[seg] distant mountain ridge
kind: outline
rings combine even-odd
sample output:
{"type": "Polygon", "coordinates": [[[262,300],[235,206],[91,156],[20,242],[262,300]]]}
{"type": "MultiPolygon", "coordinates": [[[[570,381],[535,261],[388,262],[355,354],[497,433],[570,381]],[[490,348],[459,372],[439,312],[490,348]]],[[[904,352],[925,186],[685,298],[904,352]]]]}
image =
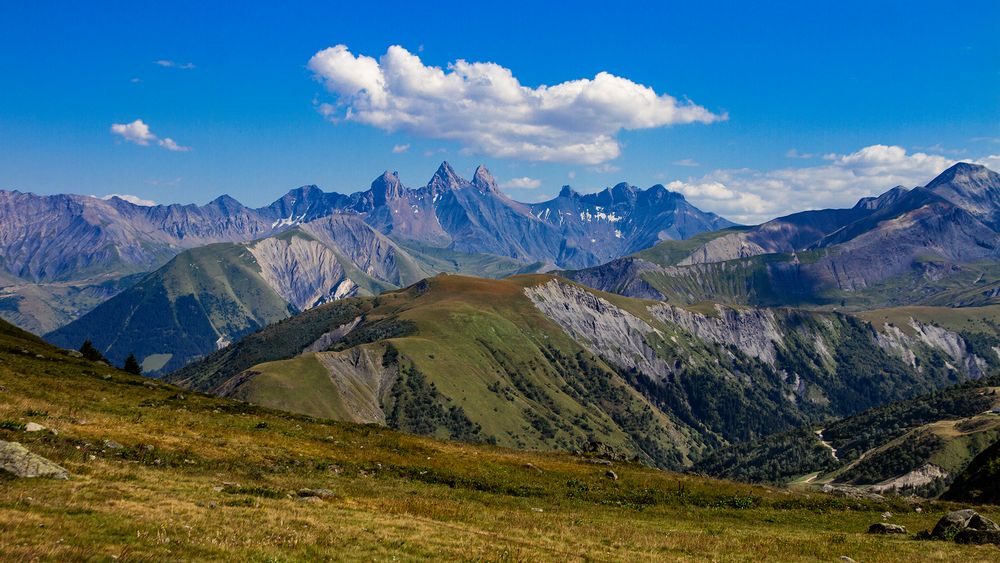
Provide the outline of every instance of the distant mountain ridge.
{"type": "Polygon", "coordinates": [[[976,164],[957,163],[925,186],[911,189],[896,187],[877,197],[861,199],[853,208],[807,211],[775,219],[754,227],[720,231],[698,236],[683,242],[662,242],[656,247],[595,267],[566,274],[571,278],[599,289],[637,296],[686,302],[709,300],[760,305],[847,305],[862,308],[916,304],[989,304],[996,295],[996,287],[1000,281],[1000,232],[996,221],[1000,213],[1000,175],[976,164]]]}
{"type": "Polygon", "coordinates": [[[385,236],[468,254],[490,254],[529,263],[542,262],[554,267],[588,267],[639,250],[659,240],[684,237],[733,224],[719,216],[701,211],[659,185],[644,191],[624,183],[591,196],[581,196],[565,188],[554,200],[539,204],[521,204],[504,195],[487,169],[479,165],[470,181],[460,176],[444,161],[426,185],[407,189],[395,173],[386,172],[376,178],[368,189],[348,195],[324,192],[314,185],[294,189],[266,207],[250,208],[226,195],[204,205],[175,205],[140,206],[115,197],[108,199],[75,195],[42,196],[14,191],[0,191],[0,315],[40,333],[64,324],[95,303],[77,296],[82,290],[160,267],[183,250],[220,242],[239,243],[273,236],[306,223],[337,214],[357,215],[385,236]],[[40,286],[49,297],[43,307],[34,296],[40,286]]]}

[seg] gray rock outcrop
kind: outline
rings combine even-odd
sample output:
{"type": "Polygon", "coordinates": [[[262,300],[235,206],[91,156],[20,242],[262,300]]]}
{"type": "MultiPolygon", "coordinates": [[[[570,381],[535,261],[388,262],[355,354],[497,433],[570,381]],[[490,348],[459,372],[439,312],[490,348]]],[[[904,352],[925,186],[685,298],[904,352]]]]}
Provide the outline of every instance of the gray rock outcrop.
{"type": "Polygon", "coordinates": [[[57,479],[68,479],[69,475],[68,471],[55,463],[41,456],[32,453],[20,443],[0,441],[0,471],[4,471],[20,478],[28,478],[45,477],[57,479]]]}

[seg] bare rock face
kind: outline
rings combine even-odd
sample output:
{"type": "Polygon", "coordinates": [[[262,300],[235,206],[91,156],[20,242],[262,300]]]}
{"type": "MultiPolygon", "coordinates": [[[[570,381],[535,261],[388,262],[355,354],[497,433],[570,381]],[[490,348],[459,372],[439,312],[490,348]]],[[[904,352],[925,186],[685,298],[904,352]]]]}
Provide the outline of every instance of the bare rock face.
{"type": "Polygon", "coordinates": [[[972,353],[964,339],[957,333],[941,327],[921,322],[911,318],[909,322],[913,332],[913,336],[908,335],[898,327],[885,324],[877,334],[876,338],[879,346],[888,352],[896,355],[912,366],[916,366],[913,349],[922,344],[941,351],[948,355],[957,367],[969,374],[971,378],[978,379],[985,374],[987,367],[986,360],[972,353]]]}
{"type": "Polygon", "coordinates": [[[525,293],[538,309],[558,324],[576,340],[586,345],[594,353],[608,359],[622,368],[634,368],[648,374],[664,375],[671,372],[671,368],[646,341],[645,336],[656,330],[644,321],[604,299],[576,286],[554,280],[542,285],[526,288],[525,293]]]}
{"type": "Polygon", "coordinates": [[[773,312],[766,309],[756,309],[740,310],[729,307],[716,306],[717,316],[711,317],[665,304],[649,307],[650,312],[663,322],[677,325],[701,339],[718,344],[734,346],[751,357],[756,357],[772,365],[775,363],[776,355],[775,343],[780,343],[783,338],[773,312]]]}
{"type": "Polygon", "coordinates": [[[267,238],[249,247],[261,269],[261,274],[264,279],[280,296],[299,310],[305,310],[332,298],[338,287],[345,278],[345,273],[333,251],[328,247],[316,241],[295,237],[288,241],[277,238],[267,238]]]}
{"type": "Polygon", "coordinates": [[[68,479],[69,475],[67,470],[45,458],[32,453],[19,443],[13,442],[0,441],[0,470],[4,471],[20,478],[28,478],[45,477],[57,479],[68,479]]]}

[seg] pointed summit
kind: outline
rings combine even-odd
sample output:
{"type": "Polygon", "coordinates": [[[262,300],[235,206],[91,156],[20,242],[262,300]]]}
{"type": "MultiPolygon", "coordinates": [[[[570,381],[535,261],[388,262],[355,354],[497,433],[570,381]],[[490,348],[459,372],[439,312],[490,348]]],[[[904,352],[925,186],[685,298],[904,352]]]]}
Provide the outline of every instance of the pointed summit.
{"type": "Polygon", "coordinates": [[[370,190],[372,194],[373,203],[377,206],[384,205],[387,201],[401,196],[405,189],[402,185],[398,176],[398,172],[393,172],[385,171],[382,175],[378,177],[372,182],[370,190]]]}
{"type": "Polygon", "coordinates": [[[958,183],[980,187],[985,184],[995,181],[998,175],[984,166],[965,162],[958,162],[947,169],[925,186],[933,191],[935,187],[945,184],[958,183]]]}
{"type": "Polygon", "coordinates": [[[478,165],[473,175],[472,185],[474,186],[482,192],[497,192],[498,188],[495,179],[489,171],[484,165],[478,165]]]}
{"type": "Polygon", "coordinates": [[[428,184],[431,187],[442,190],[451,190],[458,189],[469,184],[466,180],[457,175],[457,174],[448,162],[444,160],[428,184]]]}
{"type": "Polygon", "coordinates": [[[574,190],[568,185],[563,185],[557,197],[564,198],[574,197],[580,194],[574,190]]]}

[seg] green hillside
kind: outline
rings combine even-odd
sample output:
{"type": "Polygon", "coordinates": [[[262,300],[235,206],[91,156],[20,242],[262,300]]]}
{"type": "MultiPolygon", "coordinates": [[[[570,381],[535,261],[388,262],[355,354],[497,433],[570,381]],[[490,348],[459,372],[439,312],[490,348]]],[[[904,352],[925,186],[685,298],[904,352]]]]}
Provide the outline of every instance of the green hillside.
{"type": "Polygon", "coordinates": [[[251,244],[217,244],[185,251],[158,270],[74,322],[46,335],[47,339],[60,346],[77,349],[88,338],[111,360],[119,365],[128,354],[136,354],[148,374],[158,375],[177,369],[263,327],[316,304],[346,295],[374,295],[409,284],[440,272],[460,272],[484,276],[500,276],[539,269],[540,264],[530,265],[499,256],[466,254],[415,243],[396,243],[372,229],[357,217],[329,217],[251,244]]]}
{"type": "MultiPolygon", "coordinates": [[[[68,469],[69,481],[0,477],[0,545],[5,560],[295,560],[446,559],[563,561],[567,559],[626,560],[834,560],[843,555],[862,562],[913,559],[990,561],[997,548],[869,535],[864,531],[886,511],[912,531],[929,529],[952,504],[924,503],[920,512],[903,501],[875,502],[793,492],[663,472],[640,465],[579,456],[532,453],[434,440],[367,425],[334,422],[207,396],[133,376],[74,358],[0,322],[0,441],[14,441],[68,469]],[[24,432],[27,422],[39,423],[52,431],[24,432]]],[[[999,512],[988,509],[982,513],[997,519],[999,512]]]]}
{"type": "Polygon", "coordinates": [[[551,276],[536,275],[494,280],[449,275],[435,277],[402,290],[327,304],[275,324],[168,376],[168,380],[197,390],[317,416],[381,424],[431,436],[541,450],[584,451],[597,450],[667,468],[686,468],[712,449],[840,417],[948,385],[968,377],[943,350],[918,341],[905,343],[920,365],[883,350],[875,327],[848,315],[790,310],[720,309],[708,304],[686,310],[589,290],[551,276]],[[759,334],[763,340],[746,339],[745,334],[759,334]]]}
{"type": "Polygon", "coordinates": [[[847,485],[931,496],[941,494],[978,454],[1000,439],[1000,417],[990,411],[1000,405],[1000,375],[993,376],[880,407],[818,427],[804,428],[758,440],[721,449],[698,463],[694,470],[710,475],[744,481],[780,484],[795,482],[817,486],[826,484],[847,485]],[[929,465],[935,468],[923,475],[929,465]]]}

